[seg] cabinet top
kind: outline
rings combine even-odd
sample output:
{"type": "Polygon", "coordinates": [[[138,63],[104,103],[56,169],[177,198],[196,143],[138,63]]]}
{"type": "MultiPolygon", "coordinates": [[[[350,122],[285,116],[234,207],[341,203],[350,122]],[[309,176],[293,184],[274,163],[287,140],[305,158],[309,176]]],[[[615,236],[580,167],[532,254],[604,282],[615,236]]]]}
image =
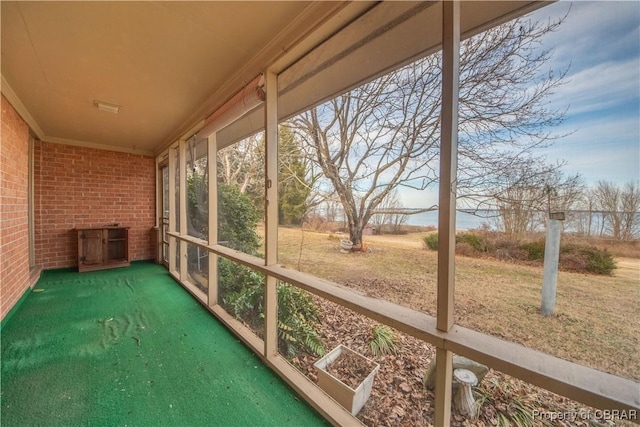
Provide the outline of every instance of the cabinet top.
{"type": "Polygon", "coordinates": [[[73,229],[79,231],[89,230],[93,230],[114,229],[128,229],[131,227],[127,226],[121,226],[108,225],[104,226],[87,227],[77,228],[73,229]]]}

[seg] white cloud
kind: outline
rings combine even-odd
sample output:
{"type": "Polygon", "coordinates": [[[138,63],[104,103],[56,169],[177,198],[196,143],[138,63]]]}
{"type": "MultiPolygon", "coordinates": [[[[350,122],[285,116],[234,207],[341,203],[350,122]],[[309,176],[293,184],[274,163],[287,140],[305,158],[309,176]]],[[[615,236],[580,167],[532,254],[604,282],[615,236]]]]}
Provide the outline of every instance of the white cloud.
{"type": "Polygon", "coordinates": [[[555,19],[563,16],[568,12],[567,18],[556,33],[550,34],[546,37],[546,46],[555,46],[557,61],[567,57],[584,56],[585,60],[590,61],[598,60],[613,53],[637,48],[639,42],[638,33],[638,23],[640,19],[640,3],[636,1],[617,2],[591,1],[581,1],[579,2],[558,2],[537,11],[530,15],[535,19],[545,20],[551,17],[555,19]]]}
{"type": "MultiPolygon", "coordinates": [[[[594,183],[600,180],[623,182],[640,179],[640,124],[637,117],[615,117],[613,118],[602,118],[583,123],[575,132],[560,140],[553,146],[545,150],[544,154],[552,161],[561,159],[569,162],[564,170],[568,173],[580,173],[588,183],[594,183]]],[[[561,131],[570,131],[570,127],[564,127],[561,131]]]]}
{"type": "Polygon", "coordinates": [[[639,99],[640,95],[640,69],[637,57],[619,62],[607,62],[594,65],[568,77],[567,83],[558,89],[555,97],[558,103],[571,103],[569,114],[574,114],[597,111],[613,108],[620,104],[639,99]]]}
{"type": "Polygon", "coordinates": [[[570,69],[566,84],[558,89],[550,101],[552,107],[562,110],[569,106],[565,124],[557,130],[557,134],[572,133],[544,152],[551,160],[564,159],[569,162],[565,170],[571,173],[580,172],[589,184],[601,180],[621,182],[640,178],[640,75],[640,2],[592,2],[558,2],[537,11],[531,16],[542,20],[561,17],[570,9],[568,17],[556,33],[547,35],[543,44],[544,49],[553,48],[554,55],[548,66],[555,70],[570,69]]]}

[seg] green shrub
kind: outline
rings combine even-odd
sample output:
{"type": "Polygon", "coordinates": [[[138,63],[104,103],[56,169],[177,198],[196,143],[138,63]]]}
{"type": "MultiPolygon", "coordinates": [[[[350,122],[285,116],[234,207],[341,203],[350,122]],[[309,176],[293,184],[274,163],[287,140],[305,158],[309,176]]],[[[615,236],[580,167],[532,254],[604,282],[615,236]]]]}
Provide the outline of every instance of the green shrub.
{"type": "MultiPolygon", "coordinates": [[[[523,244],[500,235],[496,237],[469,232],[465,232],[456,235],[456,254],[466,256],[478,256],[478,254],[490,254],[496,258],[515,261],[528,261],[543,262],[545,253],[545,240],[540,240],[523,244]]],[[[559,270],[605,275],[611,275],[616,266],[613,255],[609,252],[593,246],[570,244],[561,244],[560,251],[559,270]]],[[[438,250],[438,233],[431,233],[422,239],[429,250],[438,250]]]]}
{"type": "Polygon", "coordinates": [[[525,250],[528,254],[528,260],[533,261],[544,260],[545,245],[545,241],[536,241],[538,242],[533,242],[521,245],[519,249],[525,250]]]}
{"type": "MultiPolygon", "coordinates": [[[[218,275],[221,306],[237,318],[241,319],[260,336],[264,336],[264,276],[245,266],[238,264],[223,257],[218,258],[218,275]]],[[[326,351],[318,333],[313,329],[317,321],[317,310],[309,295],[303,291],[291,285],[280,283],[278,287],[278,329],[280,350],[286,355],[293,357],[299,349],[306,349],[317,355],[323,355],[326,351]]],[[[219,239],[225,241],[229,247],[256,256],[260,243],[260,238],[255,229],[260,217],[249,197],[232,186],[219,183],[219,239]]]]}
{"type": "Polygon", "coordinates": [[[486,252],[487,248],[487,243],[485,239],[480,235],[469,232],[464,232],[466,233],[456,234],[456,244],[463,243],[470,245],[476,252],[486,252]]]}
{"type": "Polygon", "coordinates": [[[264,276],[249,268],[222,257],[218,258],[219,303],[224,309],[235,317],[245,322],[257,335],[262,336],[264,327],[263,315],[264,309],[264,276]]]}
{"type": "MultiPolygon", "coordinates": [[[[469,245],[474,250],[478,252],[486,252],[487,248],[487,243],[485,239],[481,236],[470,232],[464,232],[466,233],[456,234],[456,243],[469,245]]],[[[438,250],[438,233],[432,233],[422,238],[427,248],[431,250],[438,250]]]]}
{"type": "Polygon", "coordinates": [[[278,324],[279,346],[281,352],[287,356],[292,357],[296,355],[299,349],[306,349],[318,356],[322,356],[326,354],[326,349],[319,335],[313,327],[318,321],[318,314],[317,309],[309,295],[301,289],[286,283],[280,282],[278,285],[278,324]]]}
{"type": "Polygon", "coordinates": [[[252,255],[257,255],[257,251],[261,244],[261,240],[256,231],[257,224],[260,220],[260,214],[249,197],[245,194],[240,192],[236,187],[227,184],[219,183],[218,188],[218,193],[219,197],[218,204],[219,213],[218,220],[218,236],[220,241],[225,241],[230,248],[252,255]]]}
{"type": "MultiPolygon", "coordinates": [[[[278,303],[278,325],[279,347],[282,354],[291,357],[295,356],[299,350],[303,349],[319,356],[325,355],[326,350],[319,334],[314,328],[318,321],[318,311],[310,296],[302,290],[294,286],[284,283],[278,283],[277,293],[278,303]]],[[[258,336],[263,337],[264,325],[264,280],[263,276],[246,267],[234,263],[221,257],[220,262],[220,269],[225,271],[224,279],[220,276],[221,305],[235,317],[243,320],[258,336]]]]}
{"type": "MultiPolygon", "coordinates": [[[[608,251],[599,249],[593,246],[566,244],[568,245],[561,245],[560,250],[559,269],[567,271],[586,272],[594,274],[606,275],[610,275],[616,267],[613,256],[608,251]]],[[[519,246],[528,253],[528,260],[533,261],[544,261],[545,241],[539,241],[526,244],[519,246]]]]}
{"type": "Polygon", "coordinates": [[[438,249],[438,233],[431,233],[423,238],[423,240],[427,248],[431,250],[437,251],[438,249]]]}
{"type": "MultiPolygon", "coordinates": [[[[610,275],[616,267],[615,261],[611,253],[606,250],[602,250],[592,246],[569,246],[569,253],[579,256],[584,262],[586,271],[594,274],[605,275],[610,275]]],[[[561,255],[561,267],[562,265],[562,257],[561,255]]]]}
{"type": "Polygon", "coordinates": [[[369,344],[373,355],[378,356],[387,354],[396,353],[398,349],[397,343],[398,339],[396,335],[392,329],[385,325],[379,325],[372,328],[372,336],[369,344]]]}

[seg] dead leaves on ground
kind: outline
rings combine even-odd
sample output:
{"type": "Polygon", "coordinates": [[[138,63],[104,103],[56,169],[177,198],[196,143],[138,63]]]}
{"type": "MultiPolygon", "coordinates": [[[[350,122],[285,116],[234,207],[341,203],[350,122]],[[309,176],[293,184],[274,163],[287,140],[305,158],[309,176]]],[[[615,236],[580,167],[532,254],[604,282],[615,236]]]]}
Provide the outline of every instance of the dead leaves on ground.
{"type": "MultiPolygon", "coordinates": [[[[357,416],[367,426],[433,426],[434,407],[435,395],[423,387],[423,376],[430,361],[435,355],[435,348],[424,342],[404,334],[398,333],[398,353],[374,357],[369,346],[372,328],[378,324],[371,319],[316,296],[312,296],[321,314],[317,328],[327,348],[332,349],[342,344],[376,362],[380,365],[369,400],[357,416]]],[[[580,407],[567,399],[505,375],[491,370],[485,381],[492,379],[504,385],[504,389],[519,390],[526,390],[527,396],[535,398],[536,408],[541,411],[588,411],[589,408],[580,407]]],[[[503,396],[495,401],[496,407],[485,404],[481,410],[479,418],[473,421],[454,412],[451,419],[451,425],[457,427],[480,427],[496,425],[496,413],[508,405],[509,396],[503,396]]],[[[318,360],[316,356],[300,352],[293,360],[294,365],[313,381],[318,382],[313,364],[318,360]]]]}

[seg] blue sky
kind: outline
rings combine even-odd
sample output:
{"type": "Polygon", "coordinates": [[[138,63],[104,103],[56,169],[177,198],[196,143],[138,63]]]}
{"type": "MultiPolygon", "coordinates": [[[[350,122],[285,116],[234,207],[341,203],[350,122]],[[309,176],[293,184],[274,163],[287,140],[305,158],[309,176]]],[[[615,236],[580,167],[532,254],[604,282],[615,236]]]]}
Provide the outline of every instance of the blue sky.
{"type": "Polygon", "coordinates": [[[563,159],[569,161],[565,172],[581,174],[588,186],[604,180],[619,184],[640,178],[640,1],[615,2],[599,1],[595,2],[560,2],[544,8],[531,15],[543,19],[564,15],[569,9],[569,15],[558,31],[545,38],[545,47],[554,49],[554,56],[550,64],[553,69],[569,68],[566,85],[558,90],[552,102],[556,107],[568,109],[565,124],[558,129],[559,133],[572,133],[555,143],[553,147],[544,151],[552,159],[563,159]]]}
{"type": "MultiPolygon", "coordinates": [[[[593,186],[599,181],[610,181],[617,185],[640,179],[640,1],[598,1],[558,2],[533,12],[530,17],[544,21],[560,18],[569,12],[566,20],[555,33],[548,34],[543,41],[541,48],[554,50],[548,68],[559,71],[568,69],[566,84],[559,88],[551,100],[552,107],[567,111],[564,124],[556,129],[557,134],[566,136],[556,141],[553,146],[540,151],[551,163],[562,159],[568,162],[563,171],[567,174],[579,173],[586,185],[593,186]]],[[[437,203],[437,188],[431,191],[417,192],[401,190],[402,203],[406,207],[426,207],[437,203]]]]}

